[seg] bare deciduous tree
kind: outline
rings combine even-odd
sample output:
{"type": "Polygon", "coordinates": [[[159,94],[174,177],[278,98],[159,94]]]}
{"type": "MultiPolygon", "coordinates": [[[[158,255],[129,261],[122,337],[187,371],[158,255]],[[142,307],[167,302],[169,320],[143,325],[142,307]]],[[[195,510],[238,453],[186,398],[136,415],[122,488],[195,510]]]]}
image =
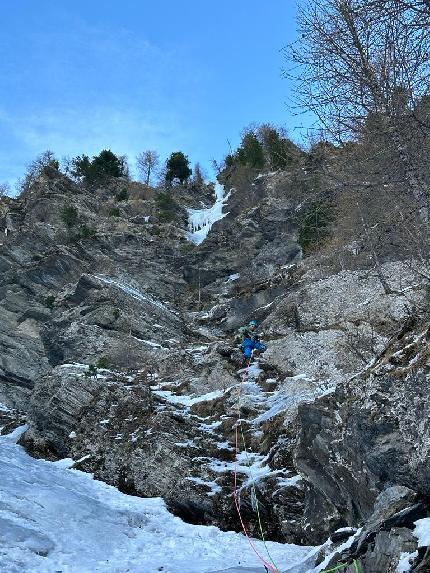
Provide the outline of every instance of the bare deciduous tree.
{"type": "Polygon", "coordinates": [[[197,162],[194,166],[193,170],[192,183],[195,187],[199,188],[203,186],[204,184],[205,179],[205,175],[199,162],[197,162]]]}
{"type": "Polygon", "coordinates": [[[402,165],[404,177],[419,205],[422,219],[429,220],[429,208],[427,185],[420,173],[410,149],[411,123],[415,121],[418,128],[429,131],[430,126],[419,120],[416,111],[425,97],[430,94],[430,26],[423,24],[430,11],[429,2],[404,2],[397,0],[309,0],[299,12],[300,41],[289,48],[289,56],[296,65],[297,91],[302,108],[312,111],[334,139],[341,142],[347,139],[360,137],[364,128],[373,122],[375,131],[384,133],[388,142],[396,152],[398,162],[402,165]],[[408,129],[402,129],[407,123],[408,129]]]}
{"type": "Polygon", "coordinates": [[[151,178],[159,164],[159,156],[157,152],[153,150],[146,150],[138,155],[136,159],[137,168],[140,174],[146,185],[149,185],[151,178]]]}
{"type": "Polygon", "coordinates": [[[365,0],[310,0],[300,9],[298,18],[300,35],[300,41],[289,49],[289,55],[299,68],[297,89],[301,104],[307,109],[313,111],[330,132],[339,138],[357,133],[370,113],[393,119],[401,113],[414,107],[421,98],[429,93],[430,81],[430,28],[414,26],[415,16],[413,10],[401,7],[398,0],[373,2],[373,11],[365,0]]]}
{"type": "Polygon", "coordinates": [[[10,195],[11,189],[9,183],[5,182],[1,183],[0,184],[0,198],[4,196],[10,195]]]}
{"type": "Polygon", "coordinates": [[[31,188],[40,176],[44,174],[45,170],[50,169],[59,170],[59,163],[55,156],[54,152],[47,150],[41,154],[27,166],[27,169],[24,177],[17,182],[17,189],[20,194],[24,194],[31,189],[31,188]]]}

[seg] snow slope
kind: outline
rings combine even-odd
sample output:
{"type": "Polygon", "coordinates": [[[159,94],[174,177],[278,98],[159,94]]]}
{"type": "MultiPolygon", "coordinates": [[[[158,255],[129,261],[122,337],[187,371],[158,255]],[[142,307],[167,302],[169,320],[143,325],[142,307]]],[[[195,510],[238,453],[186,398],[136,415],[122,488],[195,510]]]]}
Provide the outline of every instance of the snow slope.
{"type": "Polygon", "coordinates": [[[217,221],[225,217],[227,213],[223,214],[223,208],[228,200],[230,193],[225,196],[223,186],[216,182],[215,187],[215,191],[216,199],[214,204],[211,208],[197,210],[193,209],[188,209],[188,230],[186,237],[192,242],[198,245],[202,243],[206,238],[213,224],[217,221]]]}
{"type": "MultiPolygon", "coordinates": [[[[242,535],[210,527],[189,525],[168,513],[161,498],[145,499],[124,495],[114,488],[92,479],[91,475],[66,468],[67,464],[36,460],[28,456],[15,442],[24,429],[19,429],[8,436],[0,437],[0,572],[12,573],[208,573],[232,568],[239,573],[259,573],[262,569],[242,535]]],[[[309,553],[309,548],[270,543],[270,552],[282,570],[303,563],[309,553]]],[[[264,548],[257,542],[259,550],[264,554],[264,548]]]]}

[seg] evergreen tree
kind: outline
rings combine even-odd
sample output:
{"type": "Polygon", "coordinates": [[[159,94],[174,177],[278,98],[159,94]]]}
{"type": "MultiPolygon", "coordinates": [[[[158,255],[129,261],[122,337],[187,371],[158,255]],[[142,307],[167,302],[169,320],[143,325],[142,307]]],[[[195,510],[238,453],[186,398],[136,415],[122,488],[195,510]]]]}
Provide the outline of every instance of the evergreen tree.
{"type": "Polygon", "coordinates": [[[68,228],[70,228],[77,224],[78,218],[78,212],[76,208],[74,206],[70,205],[66,205],[63,209],[61,213],[61,217],[68,228]]]}
{"type": "Polygon", "coordinates": [[[182,185],[191,175],[192,171],[189,166],[189,162],[188,157],[181,152],[173,152],[169,158],[166,163],[166,181],[170,183],[175,179],[178,179],[182,185]]]}
{"type": "Polygon", "coordinates": [[[247,131],[243,136],[240,148],[236,151],[237,160],[244,165],[247,165],[253,168],[259,169],[264,167],[265,163],[263,148],[255,133],[252,131],[247,131]]]}
{"type": "Polygon", "coordinates": [[[262,124],[258,130],[258,136],[262,145],[267,162],[272,170],[285,169],[293,164],[299,157],[300,151],[295,144],[288,139],[282,129],[277,128],[268,124],[262,124]]]}
{"type": "Polygon", "coordinates": [[[78,156],[71,161],[71,166],[70,170],[72,175],[77,178],[83,178],[88,183],[93,183],[100,182],[108,178],[112,177],[116,178],[121,177],[128,177],[128,171],[126,158],[117,156],[110,150],[102,150],[99,155],[94,156],[92,160],[86,155],[78,156]]]}
{"type": "Polygon", "coordinates": [[[103,150],[99,155],[94,157],[92,164],[94,170],[98,177],[116,177],[114,178],[122,177],[127,175],[127,171],[124,159],[125,158],[116,156],[111,150],[103,150]]]}

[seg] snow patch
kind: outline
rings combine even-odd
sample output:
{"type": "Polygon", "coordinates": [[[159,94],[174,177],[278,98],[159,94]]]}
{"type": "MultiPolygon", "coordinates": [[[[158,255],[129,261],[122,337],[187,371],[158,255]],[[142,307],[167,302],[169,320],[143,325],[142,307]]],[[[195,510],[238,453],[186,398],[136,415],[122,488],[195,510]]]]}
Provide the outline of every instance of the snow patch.
{"type": "Polygon", "coordinates": [[[202,479],[198,477],[187,477],[186,479],[195,483],[209,488],[211,490],[206,495],[213,496],[222,491],[222,489],[216,482],[212,481],[207,481],[202,479]]]}
{"type": "Polygon", "coordinates": [[[153,348],[163,349],[163,346],[160,344],[150,340],[141,339],[135,336],[132,336],[132,338],[149,346],[153,348]]]}
{"type": "Polygon", "coordinates": [[[223,391],[214,391],[201,396],[193,397],[186,395],[174,395],[172,391],[154,390],[152,386],[154,394],[164,399],[168,402],[174,404],[179,404],[188,407],[192,406],[194,404],[202,402],[209,401],[222,397],[224,393],[223,391]]]}
{"type": "Polygon", "coordinates": [[[402,552],[400,555],[400,557],[395,573],[408,573],[410,570],[411,565],[410,560],[412,561],[414,559],[418,556],[418,551],[416,551],[412,553],[402,552]]]}
{"type": "Polygon", "coordinates": [[[350,537],[334,551],[327,555],[323,562],[314,569],[314,573],[319,573],[323,571],[328,565],[334,556],[334,555],[338,553],[340,554],[347,549],[351,547],[356,538],[361,534],[362,528],[359,528],[355,533],[355,534],[350,537]]]}
{"type": "MultiPolygon", "coordinates": [[[[51,462],[32,458],[19,446],[12,442],[18,437],[15,431],[14,435],[0,436],[0,497],[2,501],[0,515],[0,571],[11,573],[37,572],[44,573],[66,572],[87,573],[158,573],[162,571],[173,573],[203,573],[249,567],[258,572],[259,564],[243,535],[232,532],[223,532],[215,527],[198,526],[185,523],[168,512],[163,501],[159,498],[147,499],[122,494],[113,487],[97,481],[90,475],[74,469],[70,470],[51,462]]],[[[302,563],[309,553],[309,548],[279,543],[267,542],[270,552],[281,570],[302,563]]],[[[265,555],[263,542],[255,540],[258,551],[265,555]]]]}
{"type": "Polygon", "coordinates": [[[53,462],[56,466],[66,469],[70,469],[71,468],[75,465],[75,461],[71,458],[63,458],[63,459],[53,462]]]}
{"type": "Polygon", "coordinates": [[[430,518],[423,518],[415,522],[415,528],[413,534],[417,538],[418,542],[418,547],[429,546],[430,544],[430,518]]]}
{"type": "Polygon", "coordinates": [[[87,364],[77,363],[66,363],[58,366],[60,367],[58,368],[65,368],[63,369],[70,368],[83,369],[87,369],[88,367],[88,365],[87,364]]]}
{"type": "MultiPolygon", "coordinates": [[[[17,443],[22,435],[27,431],[28,427],[28,425],[24,425],[18,427],[13,431],[11,433],[1,437],[1,439],[3,439],[13,443],[17,443]]],[[[0,483],[0,490],[1,488],[1,481],[0,483]]]]}
{"type": "Polygon", "coordinates": [[[297,485],[302,479],[303,478],[299,475],[295,475],[295,476],[287,478],[278,478],[277,482],[278,486],[283,487],[288,487],[297,485]]]}
{"type": "Polygon", "coordinates": [[[216,473],[236,472],[245,475],[246,477],[242,484],[240,489],[255,486],[259,480],[285,472],[285,469],[273,470],[265,463],[267,458],[253,452],[247,451],[240,451],[236,457],[236,461],[230,462],[209,458],[208,468],[216,473]]]}
{"type": "Polygon", "coordinates": [[[185,448],[197,448],[197,447],[192,439],[190,439],[183,442],[175,442],[174,445],[178,447],[185,448]]]}
{"type": "Polygon", "coordinates": [[[225,283],[227,283],[238,280],[240,278],[240,274],[238,273],[234,273],[236,274],[229,275],[225,281],[225,283]]]}
{"type": "Polygon", "coordinates": [[[214,421],[213,423],[207,424],[203,423],[199,424],[199,430],[207,433],[214,434],[216,429],[220,427],[222,425],[222,421],[214,421]]]}

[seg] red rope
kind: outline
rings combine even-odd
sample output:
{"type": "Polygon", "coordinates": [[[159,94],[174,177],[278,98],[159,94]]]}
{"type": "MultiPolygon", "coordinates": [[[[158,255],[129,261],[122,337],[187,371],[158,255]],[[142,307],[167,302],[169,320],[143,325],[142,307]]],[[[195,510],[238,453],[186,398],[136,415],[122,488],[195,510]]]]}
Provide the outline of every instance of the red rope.
{"type": "MultiPolygon", "coordinates": [[[[275,567],[264,559],[258,551],[253,540],[246,527],[242,516],[237,493],[238,492],[237,485],[237,472],[239,448],[239,444],[238,427],[240,423],[240,418],[238,421],[235,428],[235,441],[236,445],[235,452],[234,483],[233,497],[236,510],[238,514],[242,529],[253,551],[266,568],[274,573],[279,573],[276,567],[275,567]]],[[[242,383],[245,379],[247,371],[248,372],[252,358],[250,358],[244,374],[242,378],[242,383]]],[[[239,394],[239,409],[240,407],[240,392],[239,394]]],[[[240,417],[240,408],[239,413],[238,419],[240,417]]]]}

